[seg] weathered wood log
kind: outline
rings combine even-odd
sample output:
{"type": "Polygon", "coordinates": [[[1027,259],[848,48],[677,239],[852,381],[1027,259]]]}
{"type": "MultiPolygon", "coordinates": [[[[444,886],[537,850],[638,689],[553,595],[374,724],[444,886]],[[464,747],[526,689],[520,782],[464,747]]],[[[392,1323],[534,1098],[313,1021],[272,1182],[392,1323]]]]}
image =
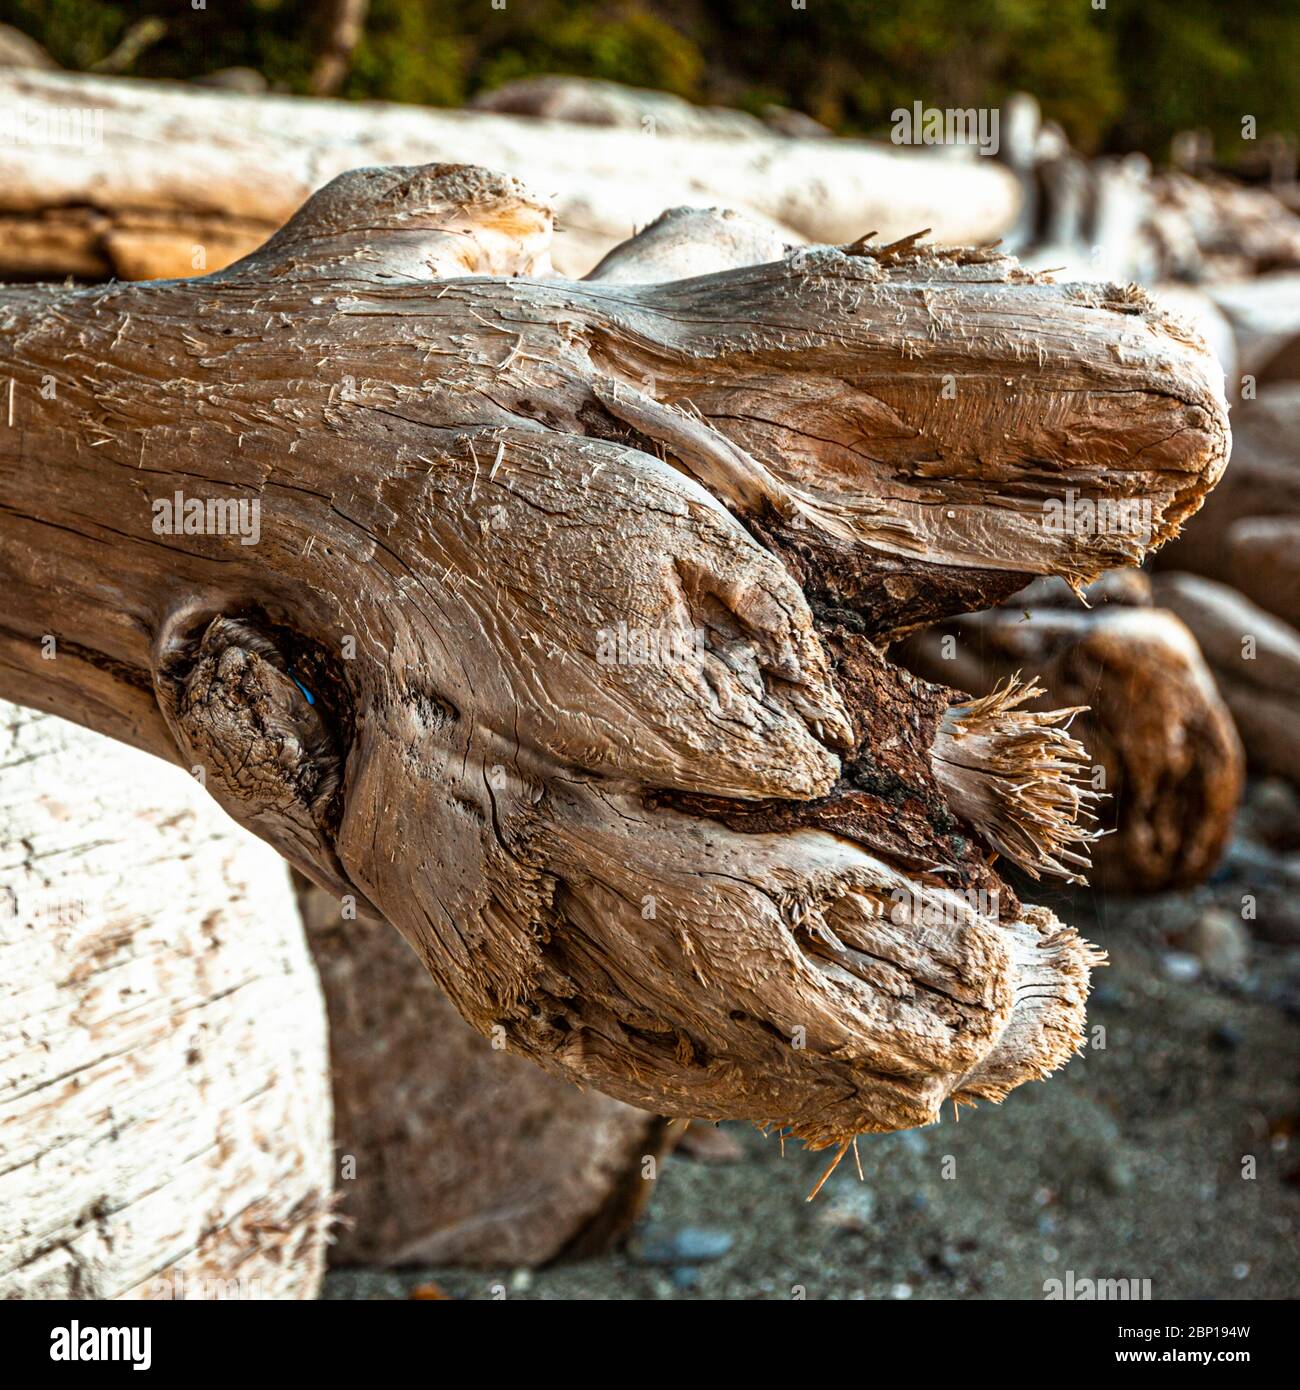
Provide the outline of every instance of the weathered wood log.
{"type": "Polygon", "coordinates": [[[474,109],[514,115],[524,115],[584,125],[609,126],[637,130],[644,134],[698,137],[763,138],[835,139],[833,130],[802,112],[771,104],[763,105],[759,115],[719,106],[699,106],[671,93],[629,86],[606,80],[557,74],[523,78],[475,96],[469,104],[474,109]]]}
{"type": "Polygon", "coordinates": [[[551,1070],[656,1112],[781,1124],[817,1145],[934,1119],[944,1099],[995,1098],[1062,1063],[1079,1040],[1091,950],[1043,908],[1023,907],[987,864],[980,836],[1039,866],[1074,865],[1082,749],[1049,718],[1019,711],[1014,691],[970,706],[893,668],[874,645],[919,623],[998,600],[1040,572],[1083,582],[1172,535],[1221,472],[1230,436],[1214,360],[1139,291],[1035,278],[996,253],[855,244],[662,285],[531,280],[540,205],[509,178],[439,167],[357,171],[322,190],[255,257],[197,281],[0,293],[0,374],[11,378],[12,427],[0,433],[0,576],[12,608],[0,637],[0,687],[205,773],[218,802],[318,882],[397,925],[464,1018],[551,1070]],[[1142,526],[1085,536],[1057,514],[1077,502],[1123,516],[1141,499],[1142,526]],[[520,231],[516,273],[429,281],[442,268],[503,270],[503,233],[520,231]],[[59,660],[41,660],[42,635],[57,636],[59,660]]]}
{"type": "Polygon", "coordinates": [[[558,74],[523,78],[475,96],[470,103],[473,109],[511,115],[535,117],[584,125],[632,129],[651,135],[737,138],[768,138],[769,129],[756,115],[720,107],[699,107],[671,93],[627,86],[616,82],[558,74]]]}
{"type": "Polygon", "coordinates": [[[311,1298],[318,1292],[331,1213],[332,1152],[324,1008],[283,863],[222,815],[191,777],[55,718],[4,705],[0,707],[0,1197],[0,1298],[311,1298]]]}
{"type": "Polygon", "coordinates": [[[996,239],[1015,218],[1018,193],[1013,176],[990,161],[947,159],[873,143],[829,140],[695,138],[591,127],[575,140],[572,125],[477,111],[448,111],[206,91],[174,85],[15,71],[0,73],[0,112],[11,111],[18,123],[13,140],[0,140],[0,275],[167,277],[215,269],[259,246],[313,190],[353,166],[447,159],[482,164],[514,174],[556,196],[561,226],[553,257],[560,272],[577,276],[673,204],[725,203],[783,232],[787,241],[847,241],[874,227],[885,240],[928,226],[940,239],[971,243],[996,239]],[[78,141],[59,137],[83,111],[90,132],[78,141]]]}
{"type": "Polygon", "coordinates": [[[1300,632],[1257,607],[1232,588],[1198,576],[1174,572],[1157,574],[1153,579],[1157,601],[1175,612],[1195,635],[1232,714],[1252,767],[1300,783],[1300,723],[1296,691],[1300,690],[1300,632]]]}
{"type": "Polygon", "coordinates": [[[1284,354],[1300,328],[1300,273],[1279,271],[1244,280],[1208,281],[1202,287],[1231,322],[1237,342],[1240,372],[1253,378],[1256,384],[1290,379],[1284,354]]]}
{"type": "Polygon", "coordinates": [[[1300,218],[1268,189],[1251,187],[1222,178],[1198,178],[1177,170],[1161,174],[1152,182],[1157,207],[1184,220],[1195,239],[1200,259],[1199,271],[1204,280],[1300,268],[1300,218]]]}
{"type": "Polygon", "coordinates": [[[1241,388],[1236,336],[1228,318],[1207,293],[1190,285],[1161,281],[1152,287],[1153,297],[1173,316],[1187,320],[1195,332],[1201,336],[1219,363],[1224,374],[1226,395],[1231,402],[1237,402],[1241,388]]]}
{"type": "Polygon", "coordinates": [[[1022,669],[1038,671],[1046,693],[1038,704],[1087,706],[1071,728],[1102,773],[1091,785],[1107,797],[1098,807],[1099,826],[1107,833],[1094,845],[1090,884],[1106,892],[1156,892],[1200,882],[1214,870],[1230,837],[1244,781],[1244,755],[1231,717],[1188,628],[1171,613],[1152,607],[1138,571],[1089,588],[1089,602],[1103,605],[1083,612],[1064,584],[1053,590],[1040,581],[1002,607],[959,619],[912,637],[895,654],[916,673],[983,695],[1022,669]]]}
{"type": "Polygon", "coordinates": [[[7,24],[0,24],[0,68],[29,68],[47,70],[55,70],[59,67],[49,56],[40,44],[21,31],[7,24]]]}
{"type": "Polygon", "coordinates": [[[300,879],[299,902],[328,1009],[341,1222],[329,1255],[332,1263],[401,1266],[415,1262],[539,1266],[562,1254],[590,1254],[623,1235],[653,1190],[657,1163],[681,1131],[660,1118],[548,1075],[468,1028],[420,965],[405,941],[384,922],[346,919],[336,898],[300,879]]]}

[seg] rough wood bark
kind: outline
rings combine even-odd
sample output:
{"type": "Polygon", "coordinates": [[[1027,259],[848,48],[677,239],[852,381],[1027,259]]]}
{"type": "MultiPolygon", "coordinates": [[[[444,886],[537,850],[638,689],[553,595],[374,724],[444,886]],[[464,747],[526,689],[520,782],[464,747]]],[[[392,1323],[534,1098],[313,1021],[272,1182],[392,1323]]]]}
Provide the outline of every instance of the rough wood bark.
{"type": "Polygon", "coordinates": [[[520,272],[535,263],[537,204],[512,181],[461,168],[357,171],[322,191],[257,256],[204,280],[0,294],[0,372],[13,378],[14,427],[0,433],[0,574],[14,611],[0,639],[0,677],[11,696],[64,712],[164,756],[204,767],[217,800],[320,883],[377,909],[401,929],[464,1017],[550,1069],[649,1110],[784,1125],[815,1143],[934,1119],[944,1098],[995,1097],[1063,1062],[1079,1038],[1090,951],[1045,909],[1020,906],[980,853],[980,835],[1056,855],[1076,840],[1078,744],[1007,697],[970,707],[897,671],[874,644],[925,620],[991,602],[1043,572],[1082,582],[1173,534],[1223,468],[1227,410],[1206,348],[1133,289],[1054,284],[995,254],[856,244],[668,284],[584,283],[485,275],[428,283],[438,265],[474,268],[474,247],[499,271],[503,230],[520,229],[520,272]],[[261,536],[173,533],[154,524],[176,495],[261,504],[261,536]],[[1050,522],[1067,491],[1099,504],[1147,498],[1146,529],[1089,535],[1050,522]],[[60,661],[40,660],[43,633],[58,634],[60,661]]]}
{"type": "Polygon", "coordinates": [[[1091,885],[1107,892],[1154,892],[1201,882],[1214,870],[1231,835],[1244,780],[1244,755],[1231,717],[1188,628],[1171,613],[1154,608],[1139,572],[1117,572],[1115,581],[1090,587],[1091,610],[1082,610],[1064,585],[1036,584],[998,608],[917,634],[896,653],[914,672],[983,695],[1019,670],[1036,670],[1047,693],[1038,704],[1087,706],[1071,728],[1105,778],[1093,784],[1108,795],[1097,808],[1100,827],[1108,833],[1094,845],[1091,885]]]}
{"type": "Polygon", "coordinates": [[[340,1227],[330,1253],[334,1264],[460,1263],[515,1266],[544,1264],[562,1253],[593,1253],[624,1233],[654,1188],[655,1171],[646,1171],[646,1160],[658,1160],[681,1131],[658,1117],[552,1077],[474,1032],[462,1021],[400,937],[386,923],[343,919],[339,902],[302,879],[298,898],[328,1008],[336,1142],[340,1165],[340,1227]]]}
{"type": "Polygon", "coordinates": [[[496,167],[556,196],[560,222],[554,261],[564,274],[578,275],[673,204],[724,203],[783,231],[788,241],[847,241],[874,227],[885,240],[929,226],[940,239],[961,242],[993,241],[1014,220],[1018,193],[1013,177],[987,160],[948,160],[863,142],[776,138],[739,141],[589,128],[576,140],[572,125],[473,111],[449,111],[203,91],[166,84],[0,71],[0,109],[18,113],[18,138],[0,143],[0,275],[163,277],[216,269],[259,246],[313,190],[353,166],[447,159],[496,167]],[[71,110],[101,113],[103,141],[52,147],[36,138],[41,120],[71,110]]]}
{"type": "Polygon", "coordinates": [[[189,776],[61,720],[2,704],[0,721],[0,1298],[219,1297],[311,1298],[322,1275],[331,1202],[330,1105],[324,1010],[283,863],[224,817],[189,776]]]}
{"type": "Polygon", "coordinates": [[[1262,610],[1228,586],[1198,576],[1174,572],[1155,575],[1156,600],[1176,613],[1195,635],[1234,718],[1251,765],[1265,773],[1285,777],[1300,785],[1300,723],[1297,719],[1297,694],[1300,689],[1300,632],[1262,610]]]}

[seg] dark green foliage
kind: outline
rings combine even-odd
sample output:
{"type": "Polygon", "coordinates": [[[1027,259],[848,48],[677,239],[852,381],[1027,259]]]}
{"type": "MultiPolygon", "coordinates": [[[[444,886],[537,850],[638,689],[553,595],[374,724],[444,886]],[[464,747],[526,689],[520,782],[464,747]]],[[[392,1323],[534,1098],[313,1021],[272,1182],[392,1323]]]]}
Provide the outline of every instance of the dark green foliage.
{"type": "MultiPolygon", "coordinates": [[[[365,37],[355,56],[345,94],[446,106],[520,76],[549,71],[597,76],[753,110],[770,101],[800,108],[841,130],[884,133],[892,110],[918,100],[932,106],[994,106],[1013,90],[1032,90],[1083,150],[1142,148],[1163,159],[1175,130],[1209,128],[1226,163],[1254,153],[1242,139],[1242,118],[1254,115],[1259,136],[1300,128],[1300,5],[1294,0],[1255,0],[1236,6],[1213,0],[1084,0],[808,0],[803,10],[786,0],[512,0],[495,10],[491,0],[373,0],[365,37]]],[[[184,77],[236,65],[258,68],[277,89],[304,91],[316,48],[321,0],[211,0],[199,11],[190,0],[0,0],[0,18],[38,39],[65,67],[85,68],[107,55],[133,22],[148,14],[165,18],[169,31],[131,69],[138,75],[184,77]]]]}

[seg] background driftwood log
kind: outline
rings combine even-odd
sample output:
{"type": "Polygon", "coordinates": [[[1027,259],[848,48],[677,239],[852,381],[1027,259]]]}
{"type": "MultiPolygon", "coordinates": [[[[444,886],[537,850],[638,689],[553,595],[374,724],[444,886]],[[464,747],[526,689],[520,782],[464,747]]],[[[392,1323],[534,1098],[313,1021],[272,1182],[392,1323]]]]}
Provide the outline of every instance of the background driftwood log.
{"type": "Polygon", "coordinates": [[[1300,689],[1300,632],[1255,605],[1231,587],[1197,575],[1159,572],[1154,578],[1156,602],[1173,611],[1195,635],[1230,710],[1251,764],[1258,770],[1300,783],[1300,722],[1297,718],[1297,694],[1300,689]]]}
{"type": "Polygon", "coordinates": [[[541,1265],[562,1254],[577,1255],[602,1248],[627,1230],[654,1188],[658,1162],[682,1128],[592,1091],[581,1090],[500,1049],[465,1025],[404,942],[384,921],[343,920],[337,899],[300,879],[298,900],[328,1009],[340,1221],[330,1252],[331,1263],[541,1265]]]}
{"type": "Polygon", "coordinates": [[[47,715],[2,704],[0,711],[0,1232],[0,1297],[46,1298],[181,1297],[314,1298],[322,1275],[331,1209],[332,1165],[324,1008],[283,862],[224,816],[191,778],[129,748],[47,715]]]}
{"type": "MultiPolygon", "coordinates": [[[[468,168],[356,171],[321,192],[255,256],[207,279],[0,293],[0,369],[12,379],[13,427],[0,436],[0,572],[14,610],[0,641],[4,690],[205,772],[218,801],[320,883],[393,921],[466,1019],[552,1070],[648,1109],[785,1126],[817,1145],[934,1119],[942,1102],[994,1098],[1064,1062],[1079,1041],[1091,950],[1043,908],[1023,906],[989,866],[980,840],[1043,870],[1078,872],[1083,752],[1048,716],[1024,714],[1012,692],[970,706],[893,668],[876,646],[915,625],[1002,598],[1039,573],[1083,583],[1173,535],[1221,473],[1229,442],[1221,378],[1202,341],[1133,287],[1054,283],[995,253],[856,243],[681,281],[633,283],[630,249],[610,282],[541,280],[549,210],[513,181],[468,168]],[[1070,491],[1097,505],[1143,500],[1148,527],[1085,537],[1045,520],[1070,491]],[[243,526],[186,528],[187,500],[264,506],[258,545],[243,526]],[[60,662],[40,660],[45,633],[58,634],[60,662]]],[[[718,256],[711,223],[686,217],[671,262],[718,256]]],[[[667,221],[646,235],[647,265],[662,267],[667,221]]]]}
{"type": "Polygon", "coordinates": [[[1014,178],[990,159],[952,159],[864,142],[817,139],[699,137],[587,126],[579,139],[569,123],[497,114],[231,93],[127,79],[96,78],[0,69],[0,109],[15,112],[20,125],[13,140],[0,141],[0,275],[152,278],[216,269],[258,247],[310,193],[354,166],[447,160],[482,164],[516,175],[555,199],[561,223],[553,258],[562,274],[583,275],[609,250],[676,204],[724,203],[780,231],[788,241],[847,241],[874,228],[885,241],[928,226],[943,241],[976,242],[995,239],[1014,221],[1019,195],[1014,178]],[[58,137],[82,118],[103,140],[58,137]]]}
{"type": "MultiPolygon", "coordinates": [[[[1281,383],[1261,388],[1256,399],[1238,402],[1233,411],[1234,434],[1231,466],[1185,533],[1157,559],[1157,569],[1189,571],[1223,582],[1260,584],[1259,601],[1271,610],[1271,566],[1260,564],[1250,568],[1246,554],[1234,554],[1233,531],[1237,524],[1256,519],[1300,518],[1300,383],[1281,383]]],[[[1280,601],[1284,595],[1285,583],[1273,590],[1280,601]]]]}
{"type": "Polygon", "coordinates": [[[1104,775],[1092,783],[1107,796],[1098,809],[1099,825],[1108,832],[1094,847],[1090,886],[1102,892],[1154,892],[1197,883],[1213,872],[1230,837],[1244,781],[1244,756],[1232,718],[1190,631],[1173,613],[1152,607],[1148,582],[1139,571],[1117,571],[1089,588],[1086,610],[1063,584],[1041,580],[999,607],[916,634],[895,655],[920,674],[983,695],[1021,669],[1038,672],[1047,693],[1038,704],[1085,706],[1072,728],[1104,775]]]}

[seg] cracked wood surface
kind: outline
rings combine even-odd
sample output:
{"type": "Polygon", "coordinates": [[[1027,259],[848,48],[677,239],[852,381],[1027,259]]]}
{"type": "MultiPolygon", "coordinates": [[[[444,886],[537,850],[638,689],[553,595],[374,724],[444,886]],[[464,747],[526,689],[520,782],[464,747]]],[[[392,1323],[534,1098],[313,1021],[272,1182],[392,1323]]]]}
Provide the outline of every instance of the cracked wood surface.
{"type": "MultiPolygon", "coordinates": [[[[209,789],[237,818],[323,885],[392,920],[459,1010],[535,1062],[651,1111],[783,1125],[816,1144],[934,1119],[944,1099],[998,1098],[1071,1053],[1079,1037],[1092,952],[1044,908],[1022,907],[969,848],[999,828],[966,820],[976,806],[1016,813],[995,737],[954,803],[936,775],[940,728],[960,734],[968,711],[867,651],[920,621],[984,605],[1040,573],[1081,582],[1177,530],[1221,472],[1229,443],[1221,380],[1203,343],[1136,290],[1054,283],[992,253],[859,243],[664,283],[638,281],[635,246],[621,253],[618,281],[534,279],[537,204],[511,180],[462,167],[357,171],[323,190],[260,254],[203,280],[0,293],[3,371],[14,378],[14,427],[0,434],[0,577],[12,600],[0,647],[0,688],[209,774],[209,789]],[[157,499],[184,496],[258,501],[262,533],[159,535],[151,525],[157,499]],[[1150,499],[1148,539],[1051,530],[1045,505],[1072,489],[1093,500],[1150,499]],[[743,827],[673,797],[809,808],[743,827]],[[929,862],[925,873],[868,822],[895,814],[929,862]],[[503,264],[502,225],[525,226],[513,270],[503,264]],[[455,216],[459,278],[439,280],[455,216]],[[59,660],[40,658],[40,635],[58,634],[59,660]]],[[[716,217],[673,215],[689,263],[702,240],[719,254],[716,217]]],[[[647,276],[663,261],[664,227],[647,239],[647,276]]]]}

